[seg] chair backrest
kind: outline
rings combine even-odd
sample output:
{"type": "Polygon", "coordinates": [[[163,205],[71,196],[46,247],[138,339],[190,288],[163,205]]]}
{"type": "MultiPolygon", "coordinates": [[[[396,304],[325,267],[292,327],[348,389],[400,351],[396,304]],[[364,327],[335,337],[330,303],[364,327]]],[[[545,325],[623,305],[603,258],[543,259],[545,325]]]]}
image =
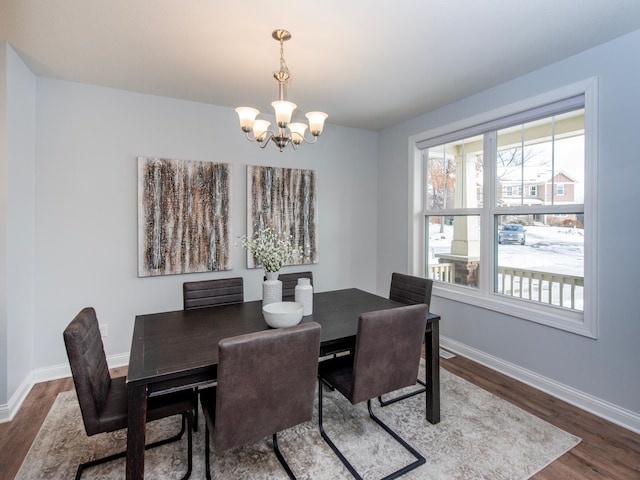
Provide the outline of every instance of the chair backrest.
{"type": "Polygon", "coordinates": [[[433,280],[399,273],[393,273],[391,279],[389,299],[409,305],[424,303],[430,306],[433,283],[433,280]]]}
{"type": "Polygon", "coordinates": [[[243,277],[229,278],[189,282],[183,282],[183,306],[185,310],[230,304],[241,303],[244,301],[243,283],[243,277]]]}
{"type": "Polygon", "coordinates": [[[308,278],[313,286],[313,276],[311,271],[306,272],[297,272],[281,274],[277,277],[282,283],[282,297],[293,297],[295,294],[295,288],[298,283],[298,278],[308,278]]]}
{"type": "Polygon", "coordinates": [[[312,419],[319,353],[321,326],[313,321],[288,328],[268,330],[220,340],[218,345],[219,359],[215,419],[213,438],[216,449],[220,451],[255,441],[312,419]]]}
{"type": "Polygon", "coordinates": [[[111,379],[105,354],[95,310],[90,307],[86,307],[78,313],[64,331],[63,336],[78,399],[87,435],[93,435],[104,431],[100,426],[100,413],[105,402],[111,385],[111,379]]]}
{"type": "Polygon", "coordinates": [[[428,306],[423,303],[360,314],[354,356],[352,387],[348,399],[355,404],[416,383],[423,340],[426,327],[428,306]]]}

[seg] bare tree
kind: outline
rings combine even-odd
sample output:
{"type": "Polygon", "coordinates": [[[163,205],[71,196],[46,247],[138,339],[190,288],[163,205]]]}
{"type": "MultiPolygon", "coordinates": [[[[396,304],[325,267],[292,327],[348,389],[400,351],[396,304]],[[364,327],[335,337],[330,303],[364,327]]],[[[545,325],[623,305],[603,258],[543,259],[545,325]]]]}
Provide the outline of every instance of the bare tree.
{"type": "Polygon", "coordinates": [[[525,166],[545,165],[546,161],[540,151],[532,147],[525,146],[524,149],[520,147],[515,147],[497,151],[497,175],[500,180],[511,176],[514,170],[520,169],[525,166]]]}
{"type": "MultiPolygon", "coordinates": [[[[455,181],[455,163],[447,158],[433,157],[428,160],[429,205],[429,208],[434,210],[443,209],[447,207],[448,196],[454,191],[455,181]]],[[[440,231],[444,232],[444,226],[443,217],[440,217],[440,231]]]]}

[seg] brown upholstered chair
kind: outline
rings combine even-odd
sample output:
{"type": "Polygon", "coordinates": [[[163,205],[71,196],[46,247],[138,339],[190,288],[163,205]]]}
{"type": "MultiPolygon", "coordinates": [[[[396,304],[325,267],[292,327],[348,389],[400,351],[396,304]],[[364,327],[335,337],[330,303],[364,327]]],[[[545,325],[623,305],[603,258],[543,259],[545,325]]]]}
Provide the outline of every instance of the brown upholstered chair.
{"type": "MultiPolygon", "coordinates": [[[[424,303],[429,307],[431,300],[433,280],[399,273],[393,273],[391,281],[389,299],[408,305],[424,303]]],[[[426,391],[426,383],[418,378],[416,382],[420,384],[425,388],[419,388],[408,393],[385,400],[380,396],[378,399],[381,406],[383,407],[404,399],[427,392],[426,391]]]]}
{"type": "Polygon", "coordinates": [[[200,398],[206,422],[205,460],[207,479],[211,478],[209,457],[211,439],[217,452],[263,439],[266,435],[272,435],[273,447],[278,459],[290,478],[296,479],[278,447],[276,433],[312,419],[321,330],[320,325],[312,321],[288,328],[268,330],[224,339],[218,345],[219,358],[217,387],[200,390],[200,398]]]}
{"type": "MultiPolygon", "coordinates": [[[[127,427],[128,419],[128,411],[126,377],[114,377],[110,376],[95,310],[90,306],[80,311],[65,329],[63,336],[86,432],[90,436],[100,433],[116,431],[127,427]]],[[[147,449],[181,439],[186,427],[188,434],[188,469],[183,479],[189,478],[192,468],[192,412],[197,406],[197,400],[191,389],[148,398],[147,415],[147,422],[182,414],[182,424],[181,431],[173,437],[147,445],[147,449]]],[[[84,469],[126,456],[125,451],[78,465],[76,480],[80,479],[84,469]]]]}
{"type": "Polygon", "coordinates": [[[414,462],[394,472],[385,478],[395,478],[425,463],[425,458],[373,413],[371,399],[407,386],[413,385],[417,376],[422,344],[427,318],[427,305],[420,304],[360,314],[355,349],[353,355],[338,357],[320,362],[318,370],[319,385],[318,392],[319,397],[318,408],[319,427],[321,435],[353,476],[358,479],[362,478],[325,432],[323,425],[323,383],[339,391],[353,404],[367,400],[369,416],[416,458],[414,462]]]}
{"type": "Polygon", "coordinates": [[[313,275],[311,271],[305,272],[298,272],[279,274],[278,278],[282,283],[282,296],[283,298],[295,296],[295,288],[298,282],[298,278],[309,278],[312,286],[313,284],[313,275]]]}
{"type": "MultiPolygon", "coordinates": [[[[188,282],[183,282],[183,309],[187,310],[233,304],[244,303],[243,277],[235,277],[233,278],[227,278],[188,282]]],[[[198,410],[194,410],[194,431],[198,431],[198,410]]],[[[199,391],[199,387],[195,387],[194,391],[197,396],[199,391]]]]}
{"type": "Polygon", "coordinates": [[[238,303],[244,302],[243,283],[243,277],[236,277],[234,278],[228,278],[188,282],[183,282],[183,306],[185,310],[238,303]]]}

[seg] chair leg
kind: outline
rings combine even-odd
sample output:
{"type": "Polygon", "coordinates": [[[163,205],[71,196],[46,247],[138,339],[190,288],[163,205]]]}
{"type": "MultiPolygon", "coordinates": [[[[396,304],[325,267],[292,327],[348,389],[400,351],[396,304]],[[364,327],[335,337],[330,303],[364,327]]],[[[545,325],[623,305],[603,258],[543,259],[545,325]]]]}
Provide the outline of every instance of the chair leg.
{"type": "Polygon", "coordinates": [[[185,480],[189,479],[192,472],[192,468],[193,450],[193,440],[192,436],[193,426],[193,415],[190,411],[183,415],[183,424],[186,416],[187,425],[188,439],[188,468],[186,473],[181,480],[185,480]]]}
{"type": "Polygon", "coordinates": [[[196,406],[194,410],[193,411],[194,422],[193,423],[193,431],[196,432],[198,431],[198,416],[199,404],[198,399],[199,391],[198,387],[194,387],[195,397],[195,402],[196,406]]]}
{"type": "Polygon", "coordinates": [[[323,395],[323,383],[325,383],[323,379],[319,378],[318,387],[318,411],[319,429],[322,437],[329,446],[356,480],[362,480],[362,478],[355,469],[348,461],[328,436],[325,431],[323,425],[323,405],[322,401],[323,395]]]}
{"type": "Polygon", "coordinates": [[[367,406],[370,417],[398,442],[410,453],[416,458],[416,461],[400,469],[385,477],[383,480],[389,480],[397,478],[414,469],[426,463],[426,459],[387,425],[373,413],[370,398],[367,402],[367,406]]]}
{"type": "MultiPolygon", "coordinates": [[[[387,400],[383,400],[381,396],[378,396],[378,400],[381,407],[384,407],[394,403],[416,395],[418,395],[426,392],[426,388],[421,388],[409,393],[387,400]]],[[[426,387],[426,383],[419,379],[418,378],[416,382],[426,387]]]]}
{"type": "Polygon", "coordinates": [[[277,457],[288,476],[290,480],[296,480],[296,478],[292,471],[281,452],[278,446],[277,437],[277,433],[273,433],[273,447],[277,457]]]}
{"type": "MultiPolygon", "coordinates": [[[[410,445],[373,413],[370,398],[367,402],[367,406],[370,417],[409,452],[416,458],[416,461],[386,476],[381,480],[388,480],[395,479],[416,468],[426,463],[426,459],[410,445]]],[[[324,430],[322,420],[322,380],[319,380],[319,397],[318,412],[320,432],[323,438],[353,476],[358,480],[362,480],[362,478],[330,439],[324,430]]]]}
{"type": "Polygon", "coordinates": [[[210,463],[210,434],[208,425],[205,421],[205,459],[206,479],[211,480],[210,463]]]}
{"type": "MultiPolygon", "coordinates": [[[[173,436],[144,446],[146,450],[177,441],[181,439],[186,429],[187,430],[188,436],[188,469],[186,475],[180,480],[186,480],[190,477],[192,469],[192,436],[191,413],[182,413],[181,431],[173,436]]],[[[106,463],[126,456],[127,451],[123,451],[108,456],[80,464],[76,472],[75,480],[80,480],[82,474],[85,469],[106,463]]]]}

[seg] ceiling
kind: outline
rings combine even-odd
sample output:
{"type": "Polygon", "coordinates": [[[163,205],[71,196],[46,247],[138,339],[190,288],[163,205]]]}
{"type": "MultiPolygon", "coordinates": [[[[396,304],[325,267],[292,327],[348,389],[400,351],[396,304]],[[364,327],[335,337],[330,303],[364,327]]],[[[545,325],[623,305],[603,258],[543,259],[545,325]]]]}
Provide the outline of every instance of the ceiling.
{"type": "Polygon", "coordinates": [[[640,0],[326,0],[322,1],[282,0],[278,2],[218,0],[0,0],[0,38],[9,42],[36,75],[231,107],[246,105],[271,113],[270,102],[277,99],[277,83],[271,75],[279,66],[279,45],[270,35],[275,28],[289,29],[293,38],[285,44],[284,55],[292,78],[286,98],[298,104],[298,116],[309,110],[327,111],[330,123],[376,131],[494,86],[640,28],[640,0]]]}

